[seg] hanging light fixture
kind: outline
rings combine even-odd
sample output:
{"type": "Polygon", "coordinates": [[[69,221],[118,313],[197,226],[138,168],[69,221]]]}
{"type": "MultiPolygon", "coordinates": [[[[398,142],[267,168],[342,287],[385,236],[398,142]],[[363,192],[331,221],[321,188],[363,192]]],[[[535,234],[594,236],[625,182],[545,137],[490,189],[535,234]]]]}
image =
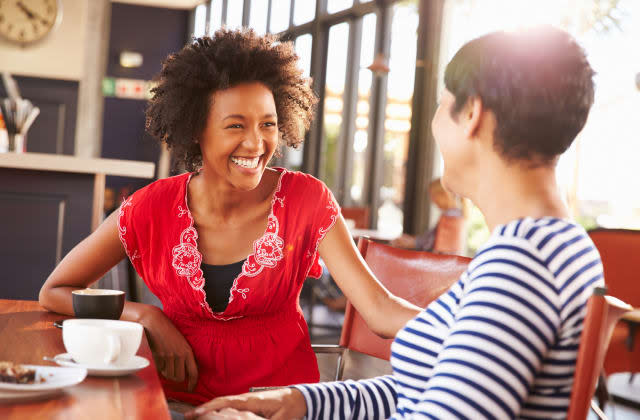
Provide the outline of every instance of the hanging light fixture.
{"type": "Polygon", "coordinates": [[[387,64],[387,59],[383,53],[378,53],[375,58],[373,62],[366,68],[373,72],[377,76],[382,76],[387,74],[390,70],[387,64]]]}
{"type": "Polygon", "coordinates": [[[637,89],[640,90],[640,72],[636,74],[635,81],[637,89]]]}

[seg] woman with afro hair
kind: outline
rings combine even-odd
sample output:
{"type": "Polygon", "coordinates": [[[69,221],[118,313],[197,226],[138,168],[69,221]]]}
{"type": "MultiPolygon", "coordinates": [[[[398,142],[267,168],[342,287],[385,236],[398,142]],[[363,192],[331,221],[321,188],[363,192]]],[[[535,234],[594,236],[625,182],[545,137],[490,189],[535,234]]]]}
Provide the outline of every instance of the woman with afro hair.
{"type": "Polygon", "coordinates": [[[392,338],[401,327],[418,313],[420,309],[390,294],[369,271],[355,247],[333,195],[323,183],[309,175],[266,166],[281,145],[299,146],[312,120],[316,100],[308,78],[303,77],[292,45],[271,35],[259,36],[247,29],[231,31],[222,28],[211,37],[197,38],[165,61],[147,110],[147,130],[172,150],[174,156],[189,172],[157,181],[135,192],[92,234],[69,253],[48,278],[40,293],[40,304],[52,311],[73,315],[71,290],[89,286],[126,255],[146,284],[162,303],[162,309],[144,303],[126,302],[122,318],[143,324],[168,398],[197,405],[218,396],[247,392],[250,387],[278,386],[319,381],[319,374],[307,327],[297,299],[305,278],[322,274],[318,259],[321,255],[341,289],[377,334],[392,338]]]}

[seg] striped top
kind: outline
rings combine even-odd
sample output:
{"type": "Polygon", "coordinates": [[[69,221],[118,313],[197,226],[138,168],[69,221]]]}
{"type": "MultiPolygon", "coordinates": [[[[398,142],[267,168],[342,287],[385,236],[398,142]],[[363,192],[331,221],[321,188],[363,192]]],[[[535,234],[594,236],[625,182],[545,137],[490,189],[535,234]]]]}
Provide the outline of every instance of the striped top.
{"type": "Polygon", "coordinates": [[[467,270],[455,284],[402,329],[393,341],[391,361],[394,374],[371,379],[296,386],[305,396],[309,419],[377,419],[381,418],[474,419],[547,419],[566,418],[581,331],[588,299],[594,287],[603,285],[603,271],[599,254],[583,228],[566,220],[554,218],[524,218],[496,227],[488,241],[471,262],[467,270]]]}

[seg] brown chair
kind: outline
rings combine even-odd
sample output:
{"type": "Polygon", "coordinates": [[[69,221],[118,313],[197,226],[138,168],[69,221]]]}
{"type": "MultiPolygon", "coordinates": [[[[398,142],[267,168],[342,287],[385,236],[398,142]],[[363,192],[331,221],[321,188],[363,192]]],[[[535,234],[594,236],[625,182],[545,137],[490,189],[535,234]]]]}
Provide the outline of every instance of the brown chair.
{"type": "Polygon", "coordinates": [[[355,221],[355,228],[360,229],[370,229],[370,212],[368,207],[341,207],[341,213],[344,219],[349,219],[355,221]]]}
{"type": "MultiPolygon", "coordinates": [[[[422,307],[426,306],[450,288],[465,270],[470,260],[466,257],[435,254],[427,252],[402,249],[372,241],[367,238],[360,238],[358,247],[365,261],[379,281],[392,293],[422,307]]],[[[335,379],[340,380],[343,374],[344,364],[344,351],[352,350],[382,359],[389,360],[391,352],[390,348],[393,340],[380,338],[369,329],[360,313],[348,302],[339,345],[314,345],[314,350],[318,353],[338,353],[338,362],[335,379]]]]}
{"type": "Polygon", "coordinates": [[[597,381],[602,371],[603,362],[612,333],[617,322],[625,313],[633,309],[631,306],[611,296],[606,296],[606,288],[596,288],[587,305],[587,310],[580,342],[567,420],[585,420],[590,406],[602,420],[607,418],[592,400],[597,381]]]}
{"type": "MultiPolygon", "coordinates": [[[[626,302],[635,307],[640,307],[640,254],[640,230],[610,229],[599,228],[588,232],[601,256],[604,270],[604,276],[610,295],[623,298],[626,302]]],[[[621,372],[631,372],[630,382],[634,374],[640,372],[640,330],[631,323],[620,321],[615,327],[604,362],[604,370],[606,375],[621,372]]]]}

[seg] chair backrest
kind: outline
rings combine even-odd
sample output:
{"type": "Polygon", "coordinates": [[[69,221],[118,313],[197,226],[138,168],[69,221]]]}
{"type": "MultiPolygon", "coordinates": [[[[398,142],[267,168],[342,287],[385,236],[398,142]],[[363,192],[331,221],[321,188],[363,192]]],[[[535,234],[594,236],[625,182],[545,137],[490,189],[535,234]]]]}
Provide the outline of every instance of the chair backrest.
{"type": "Polygon", "coordinates": [[[606,295],[606,288],[596,288],[587,305],[587,309],[580,341],[567,420],[586,420],[590,404],[602,366],[611,335],[616,323],[625,312],[632,310],[631,306],[611,296],[606,295]]]}
{"type": "Polygon", "coordinates": [[[611,296],[623,297],[628,304],[640,308],[640,258],[636,257],[640,255],[640,230],[612,229],[599,228],[588,232],[601,256],[608,292],[611,296]]]}
{"type": "Polygon", "coordinates": [[[344,219],[349,219],[354,221],[355,225],[354,227],[358,229],[370,229],[369,207],[341,207],[341,213],[344,219]]]}
{"type": "MultiPolygon", "coordinates": [[[[358,247],[364,259],[378,280],[392,293],[409,301],[421,307],[425,307],[450,288],[464,271],[469,263],[469,258],[452,255],[442,255],[421,251],[415,251],[396,248],[372,241],[367,238],[360,238],[358,247]]],[[[340,343],[344,347],[379,358],[389,360],[392,339],[382,339],[371,331],[355,308],[348,302],[346,308],[340,343]]]]}

